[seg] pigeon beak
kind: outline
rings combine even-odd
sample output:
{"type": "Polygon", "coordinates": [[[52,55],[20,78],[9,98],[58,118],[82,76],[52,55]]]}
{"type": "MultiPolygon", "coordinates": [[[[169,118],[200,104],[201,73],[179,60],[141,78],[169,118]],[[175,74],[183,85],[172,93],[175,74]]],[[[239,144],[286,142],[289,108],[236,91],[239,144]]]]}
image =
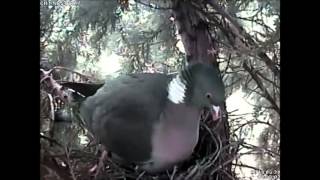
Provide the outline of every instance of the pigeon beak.
{"type": "Polygon", "coordinates": [[[219,119],[220,119],[221,115],[220,107],[218,106],[216,106],[212,105],[211,112],[213,120],[215,121],[219,119]]]}

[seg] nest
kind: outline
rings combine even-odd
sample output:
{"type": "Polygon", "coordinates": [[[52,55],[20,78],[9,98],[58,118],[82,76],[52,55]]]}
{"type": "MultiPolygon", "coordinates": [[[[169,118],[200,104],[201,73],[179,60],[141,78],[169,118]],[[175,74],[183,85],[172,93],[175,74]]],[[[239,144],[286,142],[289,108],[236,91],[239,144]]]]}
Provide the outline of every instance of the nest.
{"type": "MultiPolygon", "coordinates": [[[[211,129],[208,122],[202,122],[200,128],[199,141],[192,156],[187,160],[180,164],[176,165],[173,169],[157,174],[149,174],[138,169],[133,166],[122,167],[107,158],[104,163],[104,167],[96,177],[93,173],[88,171],[98,163],[101,152],[97,151],[99,149],[96,145],[92,147],[88,146],[75,148],[75,146],[67,143],[61,143],[57,140],[53,138],[42,138],[42,150],[41,171],[43,179],[57,179],[84,180],[95,179],[99,180],[122,179],[135,180],[133,179],[152,180],[173,180],[196,179],[213,180],[220,179],[226,180],[231,179],[235,179],[233,174],[231,171],[231,163],[233,159],[230,152],[233,150],[236,145],[227,144],[222,141],[220,137],[215,131],[219,126],[219,122],[214,128],[211,129]]],[[[67,132],[75,132],[75,125],[73,130],[67,132]]],[[[72,134],[80,133],[78,131],[72,134]]],[[[76,135],[70,137],[76,137],[76,135]]]]}

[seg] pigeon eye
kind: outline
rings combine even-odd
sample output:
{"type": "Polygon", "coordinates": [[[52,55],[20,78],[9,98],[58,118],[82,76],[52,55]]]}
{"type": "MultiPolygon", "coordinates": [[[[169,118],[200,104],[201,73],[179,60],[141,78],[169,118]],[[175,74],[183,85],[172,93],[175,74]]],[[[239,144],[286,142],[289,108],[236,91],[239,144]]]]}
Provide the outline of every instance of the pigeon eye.
{"type": "Polygon", "coordinates": [[[206,93],[206,98],[211,99],[212,99],[212,94],[210,93],[206,93]]]}

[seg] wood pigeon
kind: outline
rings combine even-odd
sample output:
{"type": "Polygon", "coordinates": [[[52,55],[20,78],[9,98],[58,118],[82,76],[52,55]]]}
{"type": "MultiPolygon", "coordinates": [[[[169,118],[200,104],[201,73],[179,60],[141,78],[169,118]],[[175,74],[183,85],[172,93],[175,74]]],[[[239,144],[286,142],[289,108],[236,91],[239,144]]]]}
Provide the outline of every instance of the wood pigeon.
{"type": "Polygon", "coordinates": [[[83,97],[79,111],[83,119],[87,124],[88,128],[97,139],[104,145],[108,152],[127,163],[133,163],[150,173],[154,173],[166,170],[183,161],[190,157],[198,141],[200,119],[200,115],[202,108],[210,108],[214,120],[221,118],[220,106],[224,103],[225,92],[223,83],[219,76],[218,70],[211,65],[199,63],[188,66],[175,75],[169,75],[157,73],[139,73],[121,76],[104,84],[96,84],[92,85],[77,83],[65,83],[64,86],[71,88],[83,97]]]}

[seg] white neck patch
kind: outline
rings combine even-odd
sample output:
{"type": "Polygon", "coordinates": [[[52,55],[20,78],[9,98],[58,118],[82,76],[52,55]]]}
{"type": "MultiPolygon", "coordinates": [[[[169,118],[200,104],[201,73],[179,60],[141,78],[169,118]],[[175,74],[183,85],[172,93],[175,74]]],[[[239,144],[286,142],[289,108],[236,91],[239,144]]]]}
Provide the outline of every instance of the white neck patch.
{"type": "Polygon", "coordinates": [[[184,103],[185,94],[186,88],[185,82],[181,79],[179,75],[176,76],[176,77],[171,80],[168,86],[168,99],[172,101],[173,103],[177,104],[184,103]]]}

